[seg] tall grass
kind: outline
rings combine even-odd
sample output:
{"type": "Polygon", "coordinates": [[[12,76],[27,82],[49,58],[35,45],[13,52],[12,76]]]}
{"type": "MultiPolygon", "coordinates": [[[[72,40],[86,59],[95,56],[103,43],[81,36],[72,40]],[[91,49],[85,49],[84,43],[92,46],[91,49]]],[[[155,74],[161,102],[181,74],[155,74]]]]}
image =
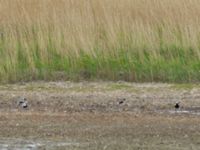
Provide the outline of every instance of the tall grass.
{"type": "Polygon", "coordinates": [[[0,0],[0,82],[24,81],[33,80],[54,80],[63,79],[67,80],[94,79],[137,81],[137,82],[152,81],[175,82],[191,82],[200,81],[200,0],[0,0]]]}

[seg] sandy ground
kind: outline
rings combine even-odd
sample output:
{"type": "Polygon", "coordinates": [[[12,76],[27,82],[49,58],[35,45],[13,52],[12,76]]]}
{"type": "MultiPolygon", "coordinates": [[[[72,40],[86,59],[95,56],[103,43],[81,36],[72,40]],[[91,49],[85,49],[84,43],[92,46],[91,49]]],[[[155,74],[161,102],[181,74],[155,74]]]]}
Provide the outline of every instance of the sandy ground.
{"type": "Polygon", "coordinates": [[[77,83],[67,82],[35,82],[29,83],[2,85],[0,87],[0,149],[22,149],[26,150],[33,149],[38,150],[53,149],[57,150],[70,149],[95,149],[100,150],[105,149],[112,150],[130,149],[153,150],[157,149],[162,150],[169,150],[200,149],[200,86],[196,84],[169,84],[149,83],[141,84],[121,82],[81,82],[77,83]],[[18,105],[19,99],[23,97],[27,98],[28,104],[28,108],[23,108],[18,105]],[[181,108],[175,111],[174,104],[179,101],[181,108]]]}

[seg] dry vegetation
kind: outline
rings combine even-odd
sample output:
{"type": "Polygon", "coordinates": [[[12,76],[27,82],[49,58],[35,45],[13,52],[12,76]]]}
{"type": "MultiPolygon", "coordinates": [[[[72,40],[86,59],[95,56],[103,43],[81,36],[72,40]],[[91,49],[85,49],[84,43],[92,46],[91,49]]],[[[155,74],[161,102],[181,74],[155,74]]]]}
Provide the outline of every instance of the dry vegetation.
{"type": "Polygon", "coordinates": [[[24,80],[43,79],[81,79],[79,78],[92,79],[97,78],[115,80],[140,81],[200,81],[199,63],[200,53],[199,49],[200,45],[200,17],[199,0],[114,0],[31,0],[0,0],[0,30],[1,34],[0,45],[0,78],[1,82],[24,80]]]}

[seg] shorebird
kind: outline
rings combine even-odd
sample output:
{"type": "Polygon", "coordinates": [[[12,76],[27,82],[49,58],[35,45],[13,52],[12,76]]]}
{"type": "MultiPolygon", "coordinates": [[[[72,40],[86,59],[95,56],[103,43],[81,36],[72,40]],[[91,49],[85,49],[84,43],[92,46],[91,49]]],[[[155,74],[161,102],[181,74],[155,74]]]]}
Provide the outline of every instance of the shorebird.
{"type": "Polygon", "coordinates": [[[120,99],[118,103],[120,104],[120,105],[124,103],[126,99],[124,98],[122,99],[120,99]]]}
{"type": "Polygon", "coordinates": [[[21,107],[22,105],[22,108],[28,108],[28,106],[27,101],[23,103],[22,103],[21,107]]]}
{"type": "Polygon", "coordinates": [[[24,98],[20,98],[18,102],[18,106],[22,107],[23,108],[28,108],[28,104],[27,99],[23,97],[24,98]]]}
{"type": "Polygon", "coordinates": [[[176,110],[180,108],[180,102],[176,102],[175,106],[174,106],[176,110]]]}

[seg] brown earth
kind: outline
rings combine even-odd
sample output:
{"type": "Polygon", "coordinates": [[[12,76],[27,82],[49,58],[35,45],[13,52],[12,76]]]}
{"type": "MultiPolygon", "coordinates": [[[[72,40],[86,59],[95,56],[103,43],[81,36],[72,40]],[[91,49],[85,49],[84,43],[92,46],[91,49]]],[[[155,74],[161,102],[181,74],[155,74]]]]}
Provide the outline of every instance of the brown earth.
{"type": "Polygon", "coordinates": [[[59,149],[57,150],[66,149],[116,149],[140,149],[144,150],[155,149],[164,150],[175,149],[179,150],[188,149],[200,149],[200,86],[189,84],[158,84],[151,83],[141,84],[121,82],[82,82],[78,83],[64,82],[35,82],[33,83],[25,83],[0,86],[0,149],[59,149]],[[28,108],[24,109],[17,105],[18,101],[22,97],[27,98],[28,104],[28,108]],[[181,106],[180,110],[174,110],[174,105],[178,100],[181,106]]]}

